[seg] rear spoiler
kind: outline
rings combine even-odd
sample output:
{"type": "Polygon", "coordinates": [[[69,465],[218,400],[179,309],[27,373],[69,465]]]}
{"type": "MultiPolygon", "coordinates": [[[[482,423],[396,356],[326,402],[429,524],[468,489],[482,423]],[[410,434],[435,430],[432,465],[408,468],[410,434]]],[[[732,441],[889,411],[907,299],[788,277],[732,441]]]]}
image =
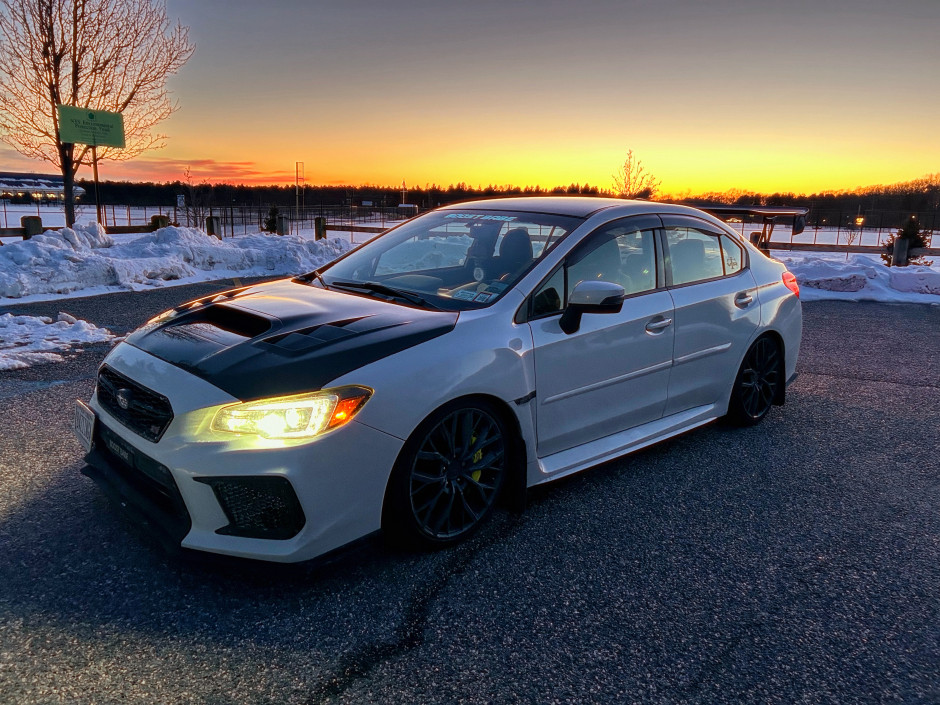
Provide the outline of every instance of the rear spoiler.
{"type": "Polygon", "coordinates": [[[792,222],[792,235],[798,235],[804,231],[809,208],[799,207],[749,206],[716,204],[718,205],[698,205],[694,207],[707,212],[724,221],[734,217],[760,217],[763,225],[761,232],[751,232],[750,241],[759,247],[765,248],[770,241],[774,226],[778,222],[792,222]]]}

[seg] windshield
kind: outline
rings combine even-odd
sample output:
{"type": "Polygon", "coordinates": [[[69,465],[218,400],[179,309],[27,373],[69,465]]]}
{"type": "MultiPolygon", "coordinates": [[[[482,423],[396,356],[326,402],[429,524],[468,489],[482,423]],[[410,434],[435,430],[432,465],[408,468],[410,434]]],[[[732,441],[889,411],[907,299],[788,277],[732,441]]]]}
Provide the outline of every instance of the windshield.
{"type": "Polygon", "coordinates": [[[363,295],[373,295],[402,303],[453,310],[477,308],[493,303],[508,290],[541,258],[582,221],[574,217],[517,212],[466,209],[458,211],[434,211],[414,219],[374,239],[343,258],[319,270],[321,280],[326,286],[363,295]]]}

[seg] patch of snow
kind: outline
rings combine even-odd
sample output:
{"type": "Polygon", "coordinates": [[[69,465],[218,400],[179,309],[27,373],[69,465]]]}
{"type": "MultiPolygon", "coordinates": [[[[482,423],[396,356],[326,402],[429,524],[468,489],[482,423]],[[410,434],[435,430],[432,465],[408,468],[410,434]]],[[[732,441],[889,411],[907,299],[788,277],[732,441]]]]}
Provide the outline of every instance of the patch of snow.
{"type": "Polygon", "coordinates": [[[803,301],[826,300],[931,303],[940,305],[940,270],[934,267],[912,265],[905,267],[888,267],[876,257],[865,255],[819,255],[815,253],[777,252],[777,259],[783,262],[796,277],[801,289],[801,297],[803,301]]]}
{"type": "Polygon", "coordinates": [[[106,329],[97,327],[86,321],[80,320],[61,312],[55,322],[50,317],[39,317],[7,314],[0,315],[0,370],[20,369],[40,364],[63,361],[63,353],[71,352],[76,345],[114,341],[115,336],[106,329]]]}
{"type": "Polygon", "coordinates": [[[902,268],[892,268],[890,275],[890,286],[897,291],[936,295],[940,296],[940,273],[927,267],[909,267],[902,268]]]}
{"type": "Polygon", "coordinates": [[[172,226],[117,242],[96,223],[83,226],[47,232],[0,248],[0,298],[35,300],[130,289],[135,290],[175,283],[187,283],[235,277],[294,275],[313,270],[351,249],[353,245],[345,238],[332,238],[320,241],[297,236],[250,235],[220,240],[196,229],[172,226]]]}

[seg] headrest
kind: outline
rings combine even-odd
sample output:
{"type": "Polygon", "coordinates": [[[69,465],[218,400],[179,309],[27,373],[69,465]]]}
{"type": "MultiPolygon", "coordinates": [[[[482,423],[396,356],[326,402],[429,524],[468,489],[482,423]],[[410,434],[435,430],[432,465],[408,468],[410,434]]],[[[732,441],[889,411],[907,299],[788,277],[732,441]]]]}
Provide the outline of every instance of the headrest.
{"type": "Polygon", "coordinates": [[[531,240],[529,235],[527,229],[519,227],[509,230],[504,236],[500,244],[499,251],[499,255],[501,259],[506,259],[517,261],[531,260],[534,255],[531,240]]]}

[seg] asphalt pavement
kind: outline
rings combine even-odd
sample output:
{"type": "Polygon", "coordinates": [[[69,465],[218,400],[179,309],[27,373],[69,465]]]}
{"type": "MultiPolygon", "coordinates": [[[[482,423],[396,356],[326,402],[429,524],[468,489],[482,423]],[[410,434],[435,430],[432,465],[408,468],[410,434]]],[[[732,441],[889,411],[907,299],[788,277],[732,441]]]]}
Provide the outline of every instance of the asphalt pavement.
{"type": "MultiPolygon", "coordinates": [[[[435,553],[405,553],[371,540],[328,567],[221,564],[175,559],[124,520],[81,473],[81,450],[69,432],[73,399],[90,397],[94,373],[108,346],[90,346],[66,361],[0,375],[0,703],[882,703],[940,704],[940,306],[807,303],[798,381],[762,425],[742,430],[716,424],[532,492],[524,514],[501,513],[467,544],[435,553]]],[[[38,316],[67,312],[123,334],[160,310],[230,285],[218,283],[0,308],[38,316]]]]}

